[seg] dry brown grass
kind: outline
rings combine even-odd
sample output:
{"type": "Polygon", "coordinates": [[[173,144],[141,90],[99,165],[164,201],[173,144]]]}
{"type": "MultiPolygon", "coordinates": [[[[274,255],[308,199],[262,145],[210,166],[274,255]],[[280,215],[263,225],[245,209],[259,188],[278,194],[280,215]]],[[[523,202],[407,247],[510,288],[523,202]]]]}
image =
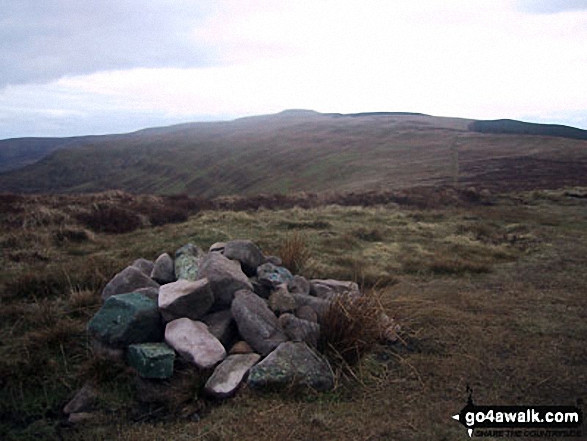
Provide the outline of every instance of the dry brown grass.
{"type": "Polygon", "coordinates": [[[278,252],[284,266],[295,274],[301,273],[310,257],[310,252],[307,243],[307,237],[298,231],[294,231],[294,232],[286,236],[278,252]]]}
{"type": "Polygon", "coordinates": [[[322,318],[319,346],[322,351],[333,361],[336,366],[353,366],[360,360],[363,355],[373,348],[381,335],[380,317],[383,312],[379,294],[373,290],[360,296],[344,295],[338,296],[322,318]]]}

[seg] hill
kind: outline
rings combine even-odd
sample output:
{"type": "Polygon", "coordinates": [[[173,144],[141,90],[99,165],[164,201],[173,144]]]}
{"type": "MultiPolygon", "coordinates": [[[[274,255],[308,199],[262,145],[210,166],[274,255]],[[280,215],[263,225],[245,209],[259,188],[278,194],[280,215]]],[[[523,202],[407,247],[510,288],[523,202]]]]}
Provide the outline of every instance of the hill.
{"type": "Polygon", "coordinates": [[[478,133],[474,121],[465,119],[443,118],[420,114],[380,112],[348,115],[319,113],[306,110],[291,110],[272,115],[250,117],[224,122],[189,123],[169,127],[148,129],[129,134],[87,138],[60,148],[35,163],[0,174],[0,191],[32,193],[37,192],[73,193],[120,189],[136,193],[174,194],[183,193],[207,197],[233,194],[284,193],[304,191],[357,191],[406,188],[416,186],[458,183],[500,190],[509,189],[554,188],[564,185],[587,185],[587,141],[531,134],[478,133]]]}

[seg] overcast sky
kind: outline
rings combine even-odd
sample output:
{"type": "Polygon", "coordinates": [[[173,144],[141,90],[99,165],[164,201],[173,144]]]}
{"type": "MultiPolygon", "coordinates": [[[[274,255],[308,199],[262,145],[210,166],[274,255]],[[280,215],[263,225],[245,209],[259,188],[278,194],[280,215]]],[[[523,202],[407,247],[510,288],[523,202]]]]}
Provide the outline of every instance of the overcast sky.
{"type": "Polygon", "coordinates": [[[587,0],[164,0],[0,0],[0,139],[25,136],[62,136],[127,132],[146,127],[193,121],[231,119],[241,116],[279,112],[293,107],[328,112],[408,111],[480,119],[514,118],[529,121],[565,124],[587,129],[587,0]]]}

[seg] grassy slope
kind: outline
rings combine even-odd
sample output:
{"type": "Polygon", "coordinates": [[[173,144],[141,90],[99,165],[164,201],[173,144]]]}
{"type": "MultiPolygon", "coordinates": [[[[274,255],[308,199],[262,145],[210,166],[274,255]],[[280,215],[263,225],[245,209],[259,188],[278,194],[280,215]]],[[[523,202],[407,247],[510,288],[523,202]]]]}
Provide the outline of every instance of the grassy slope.
{"type": "Polygon", "coordinates": [[[394,206],[363,208],[329,206],[310,209],[240,212],[202,212],[184,223],[144,229],[120,236],[89,234],[80,241],[60,240],[60,232],[81,229],[67,214],[77,208],[48,203],[42,197],[24,207],[21,213],[3,214],[2,245],[0,345],[0,434],[5,439],[11,436],[51,439],[208,439],[289,439],[376,439],[445,440],[466,438],[464,428],[450,418],[466,403],[466,383],[473,387],[477,404],[570,404],[587,394],[585,341],[587,334],[584,295],[587,245],[578,239],[587,231],[587,199],[569,196],[586,194],[584,190],[568,193],[556,191],[496,197],[494,205],[436,210],[409,210],[394,206]],[[97,364],[85,339],[84,324],[99,306],[98,289],[113,273],[140,256],[152,259],[189,241],[206,247],[216,241],[245,237],[253,239],[268,253],[278,253],[283,240],[296,230],[305,235],[311,256],[302,272],[309,277],[334,277],[354,279],[371,285],[380,280],[383,304],[402,325],[404,344],[379,347],[356,368],[356,380],[341,378],[337,390],[317,396],[259,395],[245,390],[235,399],[219,405],[206,404],[200,397],[201,384],[196,376],[180,378],[170,386],[174,392],[170,404],[148,405],[135,402],[131,372],[97,364]],[[60,409],[89,375],[100,378],[99,419],[74,429],[61,425],[60,409]],[[195,410],[202,416],[199,423],[185,418],[195,410]]]}
{"type": "Polygon", "coordinates": [[[348,117],[329,116],[311,112],[288,112],[276,115],[246,118],[230,122],[187,124],[164,129],[152,129],[127,135],[97,139],[92,145],[72,150],[61,150],[37,163],[19,170],[0,175],[0,190],[18,192],[88,192],[116,188],[134,192],[167,194],[180,193],[209,196],[233,194],[280,193],[295,191],[352,190],[362,189],[395,188],[453,182],[457,176],[461,183],[488,186],[499,185],[503,174],[516,174],[518,166],[512,167],[502,161],[523,160],[526,173],[535,170],[534,160],[544,161],[542,170],[561,160],[577,165],[573,178],[557,172],[566,185],[587,184],[587,141],[528,136],[479,134],[467,131],[468,120],[411,115],[391,115],[348,117]],[[458,152],[459,167],[457,172],[455,148],[458,152]]]}

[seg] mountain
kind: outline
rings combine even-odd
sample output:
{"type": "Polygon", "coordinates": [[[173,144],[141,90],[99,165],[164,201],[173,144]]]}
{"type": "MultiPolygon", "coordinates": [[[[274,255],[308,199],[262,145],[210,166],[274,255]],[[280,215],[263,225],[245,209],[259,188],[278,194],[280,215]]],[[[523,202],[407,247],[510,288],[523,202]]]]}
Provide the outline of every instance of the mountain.
{"type": "Polygon", "coordinates": [[[137,193],[180,194],[207,196],[305,191],[350,191],[458,183],[500,190],[556,187],[566,185],[587,185],[587,140],[551,136],[554,132],[503,132],[503,124],[478,126],[475,120],[437,117],[421,114],[385,112],[358,114],[324,114],[307,110],[289,110],[277,114],[242,118],[233,121],[192,123],[142,130],[135,133],[62,140],[68,144],[46,142],[47,149],[53,151],[36,162],[0,174],[0,192],[92,192],[110,189],[120,189],[137,193]]]}

